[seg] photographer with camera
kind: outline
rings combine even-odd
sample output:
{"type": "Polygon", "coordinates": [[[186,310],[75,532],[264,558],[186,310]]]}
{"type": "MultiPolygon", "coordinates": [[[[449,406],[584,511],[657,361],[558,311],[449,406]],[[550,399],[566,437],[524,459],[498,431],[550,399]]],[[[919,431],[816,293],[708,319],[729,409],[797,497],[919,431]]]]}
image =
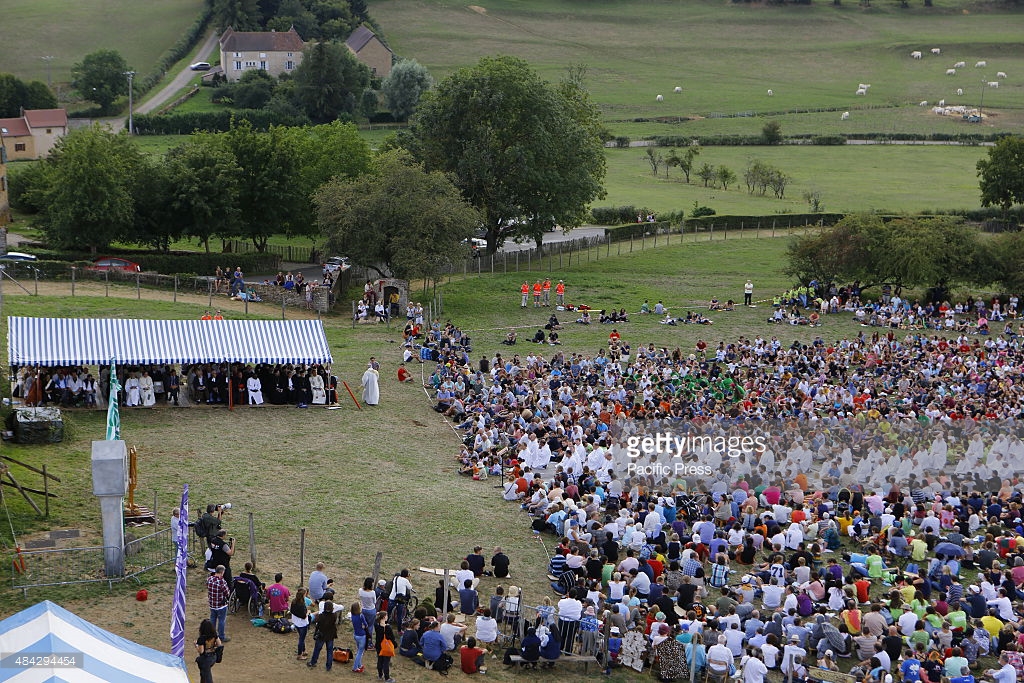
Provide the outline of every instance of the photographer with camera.
{"type": "Polygon", "coordinates": [[[228,539],[226,530],[220,529],[216,534],[208,539],[208,542],[211,553],[206,565],[207,569],[217,568],[219,564],[225,567],[224,578],[230,588],[233,584],[233,580],[230,567],[230,560],[235,551],[233,536],[228,539]]]}
{"type": "Polygon", "coordinates": [[[196,534],[207,541],[215,536],[217,532],[221,529],[222,521],[222,517],[225,509],[230,509],[230,503],[226,506],[209,504],[206,509],[206,513],[201,516],[196,524],[196,534]]]}

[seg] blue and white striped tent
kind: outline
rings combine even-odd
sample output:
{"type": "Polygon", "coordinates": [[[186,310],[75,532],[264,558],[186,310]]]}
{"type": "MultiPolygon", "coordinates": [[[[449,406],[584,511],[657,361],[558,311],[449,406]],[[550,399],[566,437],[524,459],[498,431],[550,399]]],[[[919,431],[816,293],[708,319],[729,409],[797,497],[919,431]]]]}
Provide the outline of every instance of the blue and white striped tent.
{"type": "Polygon", "coordinates": [[[185,660],[136,643],[102,629],[50,601],[43,601],[0,622],[0,651],[5,659],[0,669],[0,680],[15,683],[146,683],[188,683],[185,660]],[[75,664],[57,668],[18,665],[14,658],[34,656],[62,655],[75,658],[75,664]]]}
{"type": "Polygon", "coordinates": [[[8,317],[8,358],[11,366],[101,365],[116,359],[119,364],[180,364],[233,362],[256,363],[330,364],[332,359],[321,321],[315,320],[260,321],[254,320],[154,320],[8,317]]]}

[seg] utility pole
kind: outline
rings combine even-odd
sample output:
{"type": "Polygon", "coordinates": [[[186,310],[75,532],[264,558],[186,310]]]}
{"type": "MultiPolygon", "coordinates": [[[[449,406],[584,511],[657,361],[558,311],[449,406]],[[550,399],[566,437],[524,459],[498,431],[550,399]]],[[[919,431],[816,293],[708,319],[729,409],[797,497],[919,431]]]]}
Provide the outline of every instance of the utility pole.
{"type": "Polygon", "coordinates": [[[47,74],[47,83],[48,89],[52,90],[51,64],[54,57],[51,55],[39,57],[46,62],[47,74]]]}
{"type": "Polygon", "coordinates": [[[128,124],[129,134],[134,135],[133,118],[133,78],[136,72],[132,71],[128,71],[124,73],[128,80],[129,109],[128,124]]]}

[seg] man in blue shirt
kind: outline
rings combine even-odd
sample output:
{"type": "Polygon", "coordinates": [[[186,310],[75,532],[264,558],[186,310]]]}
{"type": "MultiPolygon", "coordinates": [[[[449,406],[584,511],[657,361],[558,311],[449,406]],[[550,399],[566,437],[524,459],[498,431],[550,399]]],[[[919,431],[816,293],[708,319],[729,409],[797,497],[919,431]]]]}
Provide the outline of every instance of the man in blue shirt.
{"type": "Polygon", "coordinates": [[[916,683],[920,681],[920,670],[921,662],[915,657],[913,652],[908,649],[904,656],[904,660],[900,667],[903,683],[916,683]]]}
{"type": "Polygon", "coordinates": [[[444,651],[445,647],[444,639],[439,630],[439,622],[434,621],[430,626],[429,629],[425,631],[421,638],[422,653],[425,660],[430,667],[440,658],[444,651]]]}

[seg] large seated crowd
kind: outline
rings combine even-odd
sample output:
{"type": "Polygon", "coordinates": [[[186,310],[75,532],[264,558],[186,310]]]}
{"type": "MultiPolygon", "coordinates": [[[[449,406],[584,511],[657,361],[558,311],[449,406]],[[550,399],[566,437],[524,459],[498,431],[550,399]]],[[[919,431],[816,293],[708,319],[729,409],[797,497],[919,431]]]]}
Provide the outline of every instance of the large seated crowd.
{"type": "Polygon", "coordinates": [[[609,661],[639,669],[649,662],[666,681],[692,668],[721,677],[734,672],[755,683],[773,669],[801,680],[848,657],[858,678],[886,683],[889,679],[970,682],[981,658],[991,656],[987,678],[1002,682],[1024,675],[1024,622],[1019,614],[1024,593],[1024,503],[1017,477],[1024,469],[1024,437],[1013,421],[1022,415],[1020,382],[1024,353],[1017,334],[951,337],[890,329],[832,341],[819,337],[807,344],[760,336],[676,350],[615,339],[592,355],[533,348],[523,354],[495,353],[476,362],[440,343],[429,386],[439,390],[439,407],[464,434],[459,471],[477,478],[503,476],[505,499],[522,507],[535,533],[554,535],[549,579],[558,603],[541,625],[558,639],[564,652],[598,653],[602,640],[577,636],[587,614],[612,620],[609,661]],[[710,438],[675,454],[656,453],[656,436],[710,438]],[[759,448],[726,453],[712,445],[712,438],[750,438],[759,448]]]}

